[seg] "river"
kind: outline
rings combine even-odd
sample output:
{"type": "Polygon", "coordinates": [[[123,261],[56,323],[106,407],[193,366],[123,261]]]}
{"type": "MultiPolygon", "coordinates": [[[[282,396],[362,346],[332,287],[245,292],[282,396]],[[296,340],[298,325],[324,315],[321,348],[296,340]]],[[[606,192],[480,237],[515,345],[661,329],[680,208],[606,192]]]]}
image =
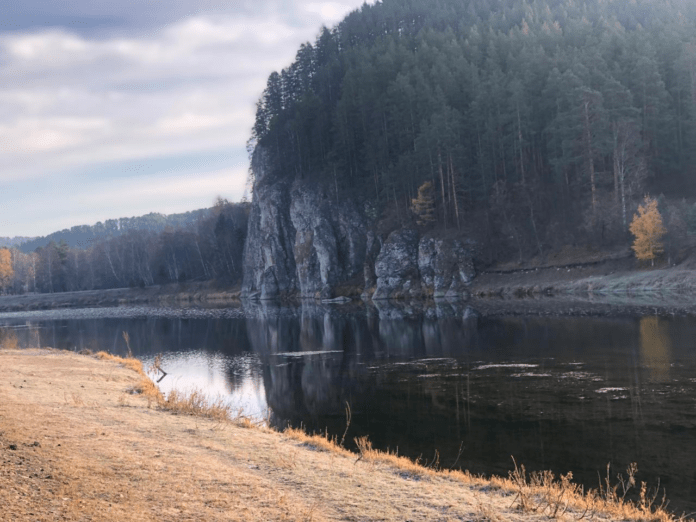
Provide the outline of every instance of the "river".
{"type": "Polygon", "coordinates": [[[290,425],[341,437],[346,427],[346,408],[350,406],[351,419],[346,441],[367,434],[375,447],[416,458],[427,464],[469,469],[473,473],[506,475],[513,466],[512,456],[529,470],[573,471],[575,480],[595,489],[611,463],[611,481],[632,462],[638,462],[637,481],[666,488],[671,508],[679,513],[696,511],[696,315],[644,313],[585,309],[564,315],[552,306],[543,313],[508,312],[488,303],[479,307],[475,301],[469,305],[446,303],[425,306],[389,305],[350,305],[346,306],[250,304],[228,309],[178,309],[131,307],[11,313],[0,314],[0,341],[7,346],[102,350],[124,355],[128,349],[122,332],[128,333],[131,352],[148,366],[159,353],[167,375],[160,382],[161,390],[200,388],[212,397],[221,397],[240,413],[266,419],[279,428],[290,425]]]}

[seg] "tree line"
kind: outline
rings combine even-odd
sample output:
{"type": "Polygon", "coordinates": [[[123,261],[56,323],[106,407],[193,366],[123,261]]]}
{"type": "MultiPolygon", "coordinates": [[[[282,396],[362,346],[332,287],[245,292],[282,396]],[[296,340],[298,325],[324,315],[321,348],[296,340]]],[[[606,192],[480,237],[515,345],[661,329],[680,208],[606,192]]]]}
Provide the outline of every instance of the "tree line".
{"type": "MultiPolygon", "coordinates": [[[[459,229],[477,237],[491,258],[542,254],[563,244],[587,241],[603,244],[628,243],[630,220],[646,192],[692,198],[696,193],[696,8],[694,0],[384,0],[353,12],[334,28],[323,28],[314,43],[301,45],[294,62],[280,72],[273,72],[259,101],[250,145],[265,150],[269,171],[266,181],[284,178],[323,181],[337,195],[366,198],[381,211],[406,219],[426,182],[434,197],[434,227],[459,229]]],[[[670,210],[683,229],[692,208],[684,200],[670,210]]]]}
{"type": "MultiPolygon", "coordinates": [[[[168,228],[185,228],[193,225],[210,213],[210,209],[200,209],[183,213],[165,215],[158,213],[151,213],[142,216],[111,219],[91,225],[81,225],[58,231],[43,237],[27,238],[18,245],[19,249],[25,253],[30,253],[40,247],[44,247],[51,242],[58,243],[62,241],[70,247],[79,248],[88,248],[90,244],[106,238],[113,238],[131,231],[146,231],[158,233],[168,228]]],[[[17,239],[15,237],[12,245],[3,245],[0,241],[0,246],[17,246],[17,239]]]]}
{"type": "Polygon", "coordinates": [[[249,203],[232,203],[219,198],[214,207],[193,222],[181,228],[168,227],[159,232],[148,229],[128,229],[115,236],[106,236],[93,241],[84,248],[70,246],[65,240],[53,241],[28,253],[16,248],[0,248],[0,292],[18,294],[29,292],[47,293],[99,289],[146,286],[178,282],[217,280],[229,284],[238,282],[242,276],[242,256],[246,235],[249,210],[249,203]]]}

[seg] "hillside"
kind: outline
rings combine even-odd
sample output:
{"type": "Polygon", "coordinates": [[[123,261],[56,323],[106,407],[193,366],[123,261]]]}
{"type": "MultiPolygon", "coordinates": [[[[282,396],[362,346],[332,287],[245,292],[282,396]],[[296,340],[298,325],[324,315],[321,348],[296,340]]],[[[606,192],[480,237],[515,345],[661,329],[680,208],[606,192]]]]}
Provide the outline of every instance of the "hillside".
{"type": "Polygon", "coordinates": [[[0,250],[3,255],[0,265],[0,294],[10,294],[72,292],[208,281],[231,285],[242,279],[242,255],[246,234],[249,203],[231,203],[220,198],[213,208],[166,216],[154,213],[139,217],[113,220],[91,226],[74,227],[24,244],[18,249],[14,248],[9,252],[0,250]]]}
{"type": "MultiPolygon", "coordinates": [[[[253,202],[223,205],[202,219],[194,212],[167,218],[157,215],[115,220],[52,234],[53,245],[27,257],[16,256],[8,292],[86,290],[214,279],[242,283],[242,296],[250,298],[362,296],[375,299],[440,297],[467,298],[476,275],[499,266],[549,266],[560,251],[630,252],[629,223],[646,194],[654,196],[666,230],[662,265],[682,261],[694,247],[696,221],[696,0],[674,2],[663,0],[386,0],[357,9],[333,28],[322,28],[315,42],[301,45],[292,64],[270,76],[259,101],[251,138],[253,202]],[[188,225],[198,223],[182,232],[168,233],[167,228],[188,225]]],[[[26,251],[40,245],[38,239],[21,247],[26,251]]]]}
{"type": "Polygon", "coordinates": [[[412,220],[413,201],[426,182],[431,183],[425,203],[433,209],[426,219],[417,216],[425,228],[454,229],[477,240],[485,263],[543,255],[564,245],[588,242],[597,247],[628,243],[627,226],[643,194],[665,194],[662,209],[669,213],[674,234],[696,231],[693,208],[696,126],[696,3],[659,0],[531,0],[385,0],[353,12],[333,29],[324,28],[314,43],[301,46],[293,63],[271,75],[259,103],[252,142],[266,157],[265,183],[319,182],[335,202],[347,197],[358,200],[378,219],[394,219],[402,226],[412,220]]]}
{"type": "Polygon", "coordinates": [[[7,248],[16,247],[26,242],[31,241],[35,238],[30,237],[16,236],[14,237],[0,237],[0,248],[7,248]]]}
{"type": "Polygon", "coordinates": [[[155,233],[161,232],[168,228],[174,229],[190,227],[195,224],[201,219],[210,216],[212,209],[200,209],[183,213],[166,215],[158,213],[150,213],[143,216],[126,218],[111,219],[91,225],[84,225],[76,226],[49,234],[50,235],[34,238],[27,238],[19,244],[2,246],[18,246],[22,252],[29,253],[52,242],[58,243],[62,241],[71,248],[84,249],[101,240],[118,237],[131,231],[145,231],[155,233]]]}

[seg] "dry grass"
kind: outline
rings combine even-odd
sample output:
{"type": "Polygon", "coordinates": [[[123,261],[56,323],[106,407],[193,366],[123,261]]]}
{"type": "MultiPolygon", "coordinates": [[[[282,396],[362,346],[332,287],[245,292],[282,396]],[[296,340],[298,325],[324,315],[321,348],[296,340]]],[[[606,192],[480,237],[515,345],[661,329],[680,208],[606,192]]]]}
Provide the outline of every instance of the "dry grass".
{"type": "MultiPolygon", "coordinates": [[[[482,520],[519,522],[549,520],[615,519],[668,521],[674,519],[659,508],[633,505],[619,498],[630,478],[588,495],[570,481],[570,475],[556,479],[550,474],[526,475],[521,466],[507,478],[485,479],[457,471],[438,470],[436,457],[426,464],[374,449],[367,438],[357,439],[358,455],[345,450],[340,441],[289,429],[280,434],[267,429],[241,429],[257,425],[240,419],[224,408],[211,411],[200,392],[158,399],[156,395],[127,394],[146,377],[140,363],[100,353],[97,358],[55,353],[29,356],[21,352],[0,352],[0,417],[3,421],[0,441],[0,506],[0,520],[158,520],[413,520],[482,520]],[[158,409],[173,411],[178,415],[163,415],[158,409]],[[11,445],[18,451],[3,450],[11,445]]],[[[651,501],[646,487],[644,499],[651,501]]]]}
{"type": "Polygon", "coordinates": [[[572,472],[561,476],[557,479],[551,471],[526,473],[524,466],[519,466],[515,462],[515,467],[503,485],[514,489],[516,506],[524,511],[538,513],[553,518],[561,518],[568,513],[576,520],[591,519],[597,516],[608,516],[615,519],[668,522],[686,520],[685,516],[677,517],[666,510],[668,504],[664,490],[661,496],[659,485],[650,490],[645,482],[641,482],[637,500],[633,501],[626,498],[630,490],[638,488],[634,477],[638,470],[636,463],[629,464],[625,475],[618,473],[615,482],[611,479],[608,466],[604,483],[599,488],[586,491],[580,485],[572,483],[572,472]]]}
{"type": "Polygon", "coordinates": [[[125,358],[118,356],[102,351],[96,353],[95,357],[101,360],[107,360],[116,362],[134,371],[140,375],[140,376],[147,377],[143,367],[142,362],[134,358],[125,358]]]}
{"type": "Polygon", "coordinates": [[[158,405],[169,412],[191,415],[222,421],[227,421],[232,420],[232,413],[230,407],[220,398],[211,402],[203,392],[199,390],[195,390],[185,393],[174,390],[158,405]]]}
{"type": "MultiPolygon", "coordinates": [[[[518,466],[513,458],[514,468],[507,478],[495,477],[488,479],[464,471],[439,469],[436,456],[430,463],[421,463],[393,453],[375,450],[366,436],[354,440],[359,451],[356,462],[362,461],[368,464],[367,471],[374,471],[377,463],[396,469],[401,477],[416,480],[438,477],[512,493],[511,507],[523,512],[542,516],[546,518],[576,520],[600,518],[641,521],[670,522],[688,520],[670,513],[666,508],[668,504],[664,492],[660,495],[660,486],[650,489],[644,481],[639,486],[637,501],[628,500],[626,496],[630,490],[638,487],[634,479],[638,466],[632,463],[626,471],[626,476],[618,474],[615,481],[611,480],[608,471],[601,488],[587,491],[580,485],[572,482],[572,471],[557,478],[551,471],[527,473],[523,465],[518,466]]],[[[346,455],[353,455],[334,439],[319,435],[310,435],[301,430],[287,427],[284,434],[314,449],[346,455]]],[[[501,520],[500,515],[487,504],[479,498],[477,520],[501,520]]]]}
{"type": "MultiPolygon", "coordinates": [[[[159,408],[173,413],[201,417],[223,422],[232,422],[242,427],[259,427],[265,425],[265,421],[255,421],[247,416],[240,411],[236,411],[226,403],[222,397],[210,400],[203,391],[196,389],[187,392],[173,390],[165,397],[146,373],[143,367],[142,362],[134,358],[117,356],[101,351],[94,356],[101,360],[108,360],[118,363],[127,368],[136,372],[140,377],[138,383],[127,390],[133,394],[139,394],[146,398],[150,407],[154,404],[159,408]]],[[[159,367],[159,361],[157,357],[150,372],[159,367]]],[[[125,399],[119,399],[122,403],[125,399]]]]}

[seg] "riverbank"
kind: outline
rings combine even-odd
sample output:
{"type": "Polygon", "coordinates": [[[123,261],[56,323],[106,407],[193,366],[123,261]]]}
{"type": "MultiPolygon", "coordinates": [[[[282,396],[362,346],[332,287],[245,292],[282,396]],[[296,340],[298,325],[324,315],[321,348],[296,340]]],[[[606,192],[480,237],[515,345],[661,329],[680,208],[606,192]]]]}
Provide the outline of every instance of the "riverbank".
{"type": "Polygon", "coordinates": [[[670,520],[666,513],[651,514],[592,497],[580,497],[567,482],[533,486],[521,480],[482,480],[460,472],[437,472],[401,458],[372,451],[368,441],[361,441],[361,455],[352,454],[319,437],[309,437],[299,432],[277,433],[244,419],[227,420],[171,413],[143,373],[138,362],[46,350],[0,350],[0,462],[0,520],[331,520],[542,520],[551,515],[569,520],[581,518],[670,520]]]}
{"type": "MultiPolygon", "coordinates": [[[[693,297],[696,293],[696,254],[674,266],[649,267],[639,265],[629,251],[620,252],[581,257],[577,259],[559,258],[543,264],[535,264],[495,267],[479,273],[467,290],[471,296],[490,302],[501,298],[509,304],[512,299],[523,306],[531,301],[522,298],[554,298],[568,300],[566,307],[572,309],[578,303],[601,303],[632,308],[642,306],[681,310],[693,308],[693,297]]],[[[172,306],[224,306],[241,302],[241,287],[222,286],[210,280],[205,282],[173,284],[140,288],[127,288],[44,294],[32,294],[0,296],[0,313],[79,308],[104,308],[127,305],[172,306]]],[[[352,302],[359,302],[359,287],[340,288],[337,294],[351,296],[352,302]]],[[[329,304],[342,304],[348,300],[340,298],[329,304]]],[[[388,301],[378,301],[381,307],[388,306],[388,301]]],[[[395,306],[407,301],[394,300],[395,306]]],[[[422,304],[430,302],[427,298],[422,304]]]]}
{"type": "Polygon", "coordinates": [[[560,259],[536,266],[502,267],[481,272],[471,285],[471,294],[478,297],[542,297],[546,296],[584,298],[592,300],[617,299],[628,303],[651,296],[662,297],[667,296],[678,300],[682,297],[696,295],[696,259],[692,256],[673,266],[659,265],[655,267],[639,263],[629,251],[574,260],[560,259]]]}
{"type": "Polygon", "coordinates": [[[230,287],[220,286],[211,281],[200,283],[185,283],[164,285],[141,288],[127,288],[55,293],[51,294],[32,294],[0,296],[0,312],[34,311],[39,310],[70,308],[110,307],[124,305],[166,305],[211,304],[222,305],[239,301],[240,291],[239,287],[230,287]]]}

